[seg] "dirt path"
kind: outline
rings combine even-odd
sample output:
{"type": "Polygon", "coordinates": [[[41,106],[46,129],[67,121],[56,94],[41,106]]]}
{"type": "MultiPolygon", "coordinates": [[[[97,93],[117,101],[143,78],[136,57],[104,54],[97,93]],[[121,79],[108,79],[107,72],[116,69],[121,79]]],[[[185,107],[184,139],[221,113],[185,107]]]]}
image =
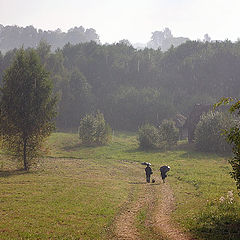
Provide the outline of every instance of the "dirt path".
{"type": "Polygon", "coordinates": [[[148,190],[150,186],[146,184],[143,184],[143,187],[142,194],[137,201],[129,203],[128,205],[116,219],[115,230],[116,239],[121,240],[137,240],[141,239],[139,234],[135,225],[136,222],[136,218],[137,214],[143,206],[147,204],[148,206],[151,202],[153,197],[152,190],[150,195],[146,196],[145,192],[148,191],[148,190]]]}
{"type": "MultiPolygon", "coordinates": [[[[141,239],[136,227],[136,217],[141,208],[146,205],[148,206],[153,214],[150,219],[147,219],[146,224],[147,227],[151,227],[156,233],[156,235],[162,235],[158,239],[181,240],[194,240],[189,235],[184,233],[176,224],[171,221],[170,215],[174,208],[174,196],[172,191],[168,183],[158,185],[144,184],[142,188],[142,194],[137,201],[131,202],[123,210],[120,215],[116,218],[115,223],[115,231],[116,239],[123,240],[137,240],[141,239]],[[163,197],[157,202],[155,202],[158,194],[163,197]]],[[[159,178],[156,182],[160,182],[159,178]]]]}
{"type": "Polygon", "coordinates": [[[174,197],[173,192],[168,183],[166,183],[161,185],[161,199],[160,197],[159,202],[156,206],[153,217],[155,224],[154,224],[156,231],[159,231],[164,238],[171,240],[195,240],[190,235],[183,232],[176,224],[172,222],[170,215],[171,213],[174,209],[174,197]]]}

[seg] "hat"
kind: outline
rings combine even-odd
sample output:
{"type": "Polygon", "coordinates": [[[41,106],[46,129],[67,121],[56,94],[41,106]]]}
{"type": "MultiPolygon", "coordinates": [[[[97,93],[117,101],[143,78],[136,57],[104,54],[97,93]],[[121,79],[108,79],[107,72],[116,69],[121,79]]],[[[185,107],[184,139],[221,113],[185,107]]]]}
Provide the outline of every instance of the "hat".
{"type": "Polygon", "coordinates": [[[147,165],[151,166],[151,163],[147,162],[140,163],[143,165],[147,165]]]}

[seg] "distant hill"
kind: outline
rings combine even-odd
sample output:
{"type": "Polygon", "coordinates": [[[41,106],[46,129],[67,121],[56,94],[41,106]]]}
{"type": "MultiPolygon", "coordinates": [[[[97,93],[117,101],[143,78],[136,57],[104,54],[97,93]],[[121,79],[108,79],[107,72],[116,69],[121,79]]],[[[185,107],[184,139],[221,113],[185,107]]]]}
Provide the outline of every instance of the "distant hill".
{"type": "Polygon", "coordinates": [[[95,29],[92,28],[86,29],[82,26],[69,29],[67,32],[63,32],[59,29],[52,31],[48,30],[46,31],[41,29],[37,29],[32,26],[22,27],[16,26],[4,26],[0,24],[0,50],[4,53],[11,49],[18,48],[24,45],[24,48],[31,47],[36,47],[42,39],[48,43],[52,46],[52,50],[59,48],[61,48],[67,43],[75,44],[93,41],[100,43],[99,37],[95,29]]]}

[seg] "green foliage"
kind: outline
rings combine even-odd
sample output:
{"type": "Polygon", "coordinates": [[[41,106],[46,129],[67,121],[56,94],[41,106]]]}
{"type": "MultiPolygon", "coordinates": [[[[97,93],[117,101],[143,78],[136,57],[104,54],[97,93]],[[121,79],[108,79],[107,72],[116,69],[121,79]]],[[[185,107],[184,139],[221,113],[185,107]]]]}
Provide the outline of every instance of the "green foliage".
{"type": "Polygon", "coordinates": [[[39,57],[34,50],[26,51],[20,49],[17,53],[15,60],[5,74],[3,80],[3,86],[1,90],[0,113],[0,135],[2,147],[16,158],[23,162],[25,171],[29,168],[32,162],[39,154],[44,140],[51,133],[54,128],[54,124],[51,120],[56,115],[55,110],[56,98],[52,96],[52,84],[47,73],[40,63],[39,57]]]}
{"type": "Polygon", "coordinates": [[[232,118],[231,119],[229,115],[227,115],[222,112],[210,112],[206,114],[204,114],[201,118],[201,119],[197,125],[195,132],[195,146],[197,150],[205,152],[225,153],[227,152],[229,153],[231,149],[230,145],[227,143],[226,138],[223,134],[223,129],[228,129],[232,126],[234,122],[232,118]]]}
{"type": "Polygon", "coordinates": [[[111,97],[111,105],[112,113],[111,111],[112,118],[116,119],[114,122],[114,127],[118,129],[120,128],[124,128],[132,131],[135,130],[144,123],[149,122],[147,123],[156,124],[160,121],[165,117],[169,117],[173,112],[173,106],[169,103],[167,103],[169,99],[162,89],[158,89],[148,88],[138,89],[134,87],[120,87],[111,97]]]}
{"type": "Polygon", "coordinates": [[[157,128],[154,126],[150,124],[146,124],[139,128],[138,133],[138,139],[140,147],[140,148],[145,149],[149,149],[160,148],[164,146],[169,146],[176,145],[178,140],[179,140],[179,131],[176,127],[174,122],[170,120],[164,120],[160,126],[161,127],[157,128]]]}
{"type": "Polygon", "coordinates": [[[158,147],[159,143],[159,134],[158,130],[155,126],[148,124],[146,124],[139,128],[138,133],[138,139],[140,147],[140,148],[145,149],[153,149],[158,147]]]}
{"type": "Polygon", "coordinates": [[[176,128],[174,121],[170,120],[164,120],[161,124],[159,128],[159,131],[161,142],[166,142],[168,146],[175,145],[176,145],[178,140],[179,140],[179,132],[178,128],[176,128]]]}
{"type": "Polygon", "coordinates": [[[82,73],[76,70],[71,73],[69,81],[65,84],[64,91],[62,92],[62,96],[60,104],[59,115],[61,126],[67,127],[68,126],[71,128],[77,128],[79,124],[79,118],[92,110],[92,108],[93,96],[91,91],[91,87],[82,73]]]}
{"type": "Polygon", "coordinates": [[[230,163],[232,167],[232,171],[231,174],[234,179],[235,179],[237,186],[237,187],[240,192],[240,127],[238,126],[234,127],[232,127],[227,133],[227,138],[229,142],[233,145],[232,149],[234,156],[231,160],[229,160],[230,163]]]}
{"type": "Polygon", "coordinates": [[[220,99],[214,106],[214,108],[216,108],[222,105],[222,104],[226,105],[232,103],[231,107],[230,105],[229,112],[231,113],[238,112],[239,115],[240,113],[240,100],[239,100],[235,98],[235,99],[230,97],[228,98],[227,98],[224,97],[220,99]]]}
{"type": "MultiPolygon", "coordinates": [[[[107,121],[114,129],[136,131],[139,126],[147,122],[155,125],[165,119],[173,118],[178,112],[184,115],[188,114],[194,104],[211,104],[221,97],[226,95],[239,96],[240,83],[239,79],[240,73],[240,42],[233,43],[229,41],[219,42],[209,42],[189,41],[165,52],[152,49],[137,50],[123,40],[119,43],[104,45],[98,45],[97,41],[72,45],[70,40],[70,44],[66,44],[62,49],[58,49],[54,52],[50,52],[50,46],[43,42],[39,44],[37,50],[41,57],[42,62],[51,73],[51,77],[54,82],[54,92],[60,96],[58,108],[60,113],[57,118],[57,127],[64,129],[72,129],[78,126],[79,117],[100,108],[107,121]],[[80,91],[85,86],[88,91],[80,91]]],[[[0,57],[0,82],[2,72],[9,66],[15,54],[13,50],[0,57]]],[[[76,41],[78,34],[85,35],[86,30],[79,28],[74,28],[69,33],[76,41]]],[[[156,33],[156,40],[165,36],[172,36],[168,30],[156,33]]],[[[94,36],[94,31],[88,31],[87,33],[94,36]]],[[[29,33],[35,30],[30,28],[29,33]]]]}
{"type": "Polygon", "coordinates": [[[230,160],[229,161],[232,167],[232,171],[231,174],[234,179],[236,182],[238,190],[240,191],[240,128],[238,127],[234,127],[236,128],[231,128],[231,129],[228,133],[227,137],[229,142],[234,145],[232,149],[234,157],[230,160]]]}
{"type": "MultiPolygon", "coordinates": [[[[235,181],[236,181],[237,188],[239,191],[239,195],[240,193],[240,127],[239,122],[232,127],[231,126],[230,130],[226,130],[226,134],[228,142],[233,145],[232,146],[233,158],[230,160],[229,161],[232,167],[232,171],[231,174],[235,181]]],[[[240,100],[235,99],[235,101],[231,98],[222,98],[215,106],[217,107],[221,105],[222,104],[229,104],[230,102],[232,103],[229,109],[230,113],[238,112],[237,113],[239,116],[240,112],[240,100]]]]}
{"type": "Polygon", "coordinates": [[[98,111],[95,115],[93,114],[89,114],[84,117],[80,120],[79,133],[79,137],[84,145],[103,145],[108,143],[111,139],[111,129],[110,127],[105,121],[103,114],[98,111]]]}

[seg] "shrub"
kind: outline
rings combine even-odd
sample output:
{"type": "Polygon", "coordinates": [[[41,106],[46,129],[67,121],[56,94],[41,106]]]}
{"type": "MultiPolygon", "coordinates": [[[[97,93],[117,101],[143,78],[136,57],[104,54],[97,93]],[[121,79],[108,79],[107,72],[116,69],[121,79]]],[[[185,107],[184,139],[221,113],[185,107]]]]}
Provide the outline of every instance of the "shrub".
{"type": "Polygon", "coordinates": [[[162,142],[166,142],[168,146],[169,145],[176,145],[179,138],[179,131],[177,127],[176,129],[175,123],[171,120],[164,120],[161,124],[159,128],[159,133],[160,141],[162,142]]]}
{"type": "Polygon", "coordinates": [[[111,137],[111,129],[110,127],[105,121],[103,114],[98,111],[95,115],[93,114],[89,114],[84,117],[80,120],[80,125],[78,130],[79,136],[83,144],[88,145],[102,145],[106,144],[110,141],[111,137]]]}
{"type": "Polygon", "coordinates": [[[233,122],[234,122],[232,117],[231,119],[230,116],[221,112],[210,112],[208,113],[203,115],[197,125],[195,132],[195,146],[197,150],[202,151],[208,152],[223,153],[230,152],[231,148],[230,144],[227,143],[226,138],[223,134],[223,129],[228,129],[232,126],[233,122]]]}
{"type": "Polygon", "coordinates": [[[152,125],[148,124],[146,124],[139,128],[138,133],[138,139],[140,147],[140,148],[145,149],[152,149],[158,147],[159,141],[159,136],[158,129],[152,125]]]}

